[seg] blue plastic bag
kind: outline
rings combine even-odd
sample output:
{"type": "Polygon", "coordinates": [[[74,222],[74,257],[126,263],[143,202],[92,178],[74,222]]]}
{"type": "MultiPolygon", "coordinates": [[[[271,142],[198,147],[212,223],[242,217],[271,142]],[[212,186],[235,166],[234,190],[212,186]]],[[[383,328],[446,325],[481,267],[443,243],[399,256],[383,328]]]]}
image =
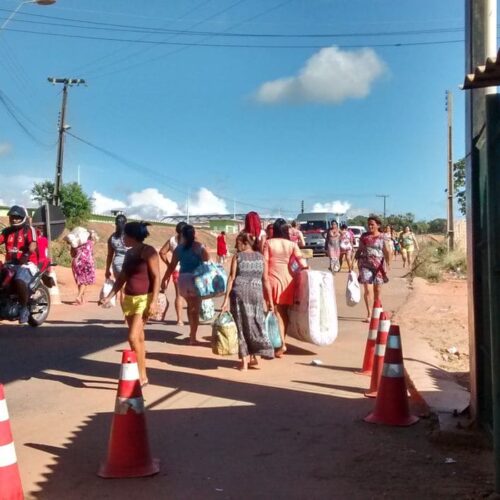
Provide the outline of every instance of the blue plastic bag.
{"type": "Polygon", "coordinates": [[[280,333],[278,320],[276,316],[273,312],[267,312],[265,319],[265,333],[269,339],[271,344],[274,349],[278,349],[282,347],[282,342],[280,333]]]}
{"type": "Polygon", "coordinates": [[[224,269],[221,265],[210,262],[203,262],[193,271],[195,288],[198,295],[203,298],[210,298],[225,294],[227,283],[227,275],[224,269]]]}

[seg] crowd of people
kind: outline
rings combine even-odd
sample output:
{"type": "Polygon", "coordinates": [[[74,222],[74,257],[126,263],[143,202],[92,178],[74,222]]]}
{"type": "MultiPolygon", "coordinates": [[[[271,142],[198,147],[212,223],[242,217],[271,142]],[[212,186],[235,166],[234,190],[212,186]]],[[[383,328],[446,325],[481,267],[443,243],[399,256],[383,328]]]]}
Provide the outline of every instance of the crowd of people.
{"type": "MultiPolygon", "coordinates": [[[[293,304],[295,292],[295,274],[309,266],[300,249],[304,247],[304,237],[297,225],[279,218],[264,228],[257,212],[250,212],[246,215],[244,229],[237,235],[234,255],[230,261],[228,281],[222,304],[222,311],[230,311],[238,328],[240,368],[246,370],[258,363],[258,356],[265,358],[282,357],[286,351],[286,340],[289,318],[289,307],[293,304]],[[281,347],[273,348],[265,330],[265,315],[270,312],[276,314],[281,338],[281,347]]],[[[159,251],[144,242],[149,235],[147,222],[128,222],[124,214],[119,214],[115,220],[115,230],[108,239],[105,275],[107,280],[114,278],[111,291],[98,302],[106,306],[118,295],[128,328],[128,340],[131,347],[137,354],[141,383],[148,384],[145,359],[144,328],[148,318],[156,314],[159,293],[172,281],[175,292],[175,311],[177,324],[182,326],[183,300],[187,306],[190,345],[197,345],[200,308],[202,300],[195,286],[194,272],[201,264],[210,260],[208,249],[197,240],[195,227],[184,222],[177,224],[174,236],[168,239],[159,251]],[[160,272],[160,259],[167,265],[163,277],[160,272]]],[[[360,236],[358,249],[354,245],[354,236],[347,226],[333,221],[325,236],[325,247],[332,272],[339,272],[345,259],[349,273],[357,262],[358,280],[364,289],[364,301],[369,322],[373,300],[381,298],[382,285],[388,281],[387,272],[390,268],[392,260],[400,251],[404,267],[410,265],[418,243],[410,228],[406,227],[399,235],[388,226],[382,229],[381,219],[372,215],[368,219],[368,231],[360,236]]],[[[86,287],[95,282],[95,265],[93,257],[93,246],[97,238],[92,231],[82,230],[77,235],[70,233],[65,239],[71,245],[72,269],[78,290],[74,305],[84,304],[86,287]]],[[[27,263],[36,246],[36,233],[25,229],[30,228],[25,211],[19,214],[14,210],[9,213],[12,228],[22,228],[26,241],[26,251],[22,256],[27,263]]],[[[226,236],[222,231],[217,238],[216,250],[219,263],[223,264],[228,252],[226,236]]],[[[19,264],[14,280],[22,298],[28,279],[24,265],[19,264]]],[[[7,259],[16,264],[20,255],[12,253],[18,248],[8,248],[7,259]]],[[[12,230],[4,230],[0,236],[0,243],[8,243],[12,230]]]]}

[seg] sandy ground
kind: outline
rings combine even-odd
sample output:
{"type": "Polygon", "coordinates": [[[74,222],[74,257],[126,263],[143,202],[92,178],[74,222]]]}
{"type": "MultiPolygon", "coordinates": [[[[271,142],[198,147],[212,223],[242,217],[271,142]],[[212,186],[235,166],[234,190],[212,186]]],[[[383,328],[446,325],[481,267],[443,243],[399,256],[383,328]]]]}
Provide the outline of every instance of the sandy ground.
{"type": "MultiPolygon", "coordinates": [[[[149,435],[154,455],[161,459],[162,469],[157,477],[141,479],[103,481],[94,474],[105,454],[114,401],[120,352],[124,347],[124,326],[118,309],[104,310],[95,305],[100,286],[91,287],[87,306],[70,306],[75,290],[69,269],[57,269],[63,306],[54,306],[48,323],[36,331],[2,323],[0,339],[0,375],[5,384],[24,488],[29,499],[160,498],[226,499],[241,498],[311,499],[328,498],[480,498],[492,492],[492,462],[491,451],[433,444],[427,437],[435,430],[433,419],[424,419],[408,429],[368,425],[361,420],[373,409],[373,401],[362,396],[370,380],[352,373],[360,366],[367,330],[362,306],[348,308],[344,301],[345,271],[335,277],[339,312],[339,337],[333,345],[321,348],[290,339],[288,353],[283,359],[260,363],[260,368],[244,374],[234,369],[236,359],[215,357],[207,347],[186,346],[187,327],[173,325],[173,310],[168,311],[166,324],[152,323],[147,330],[150,385],[145,389],[149,435]],[[319,358],[321,367],[310,364],[319,358]]],[[[416,281],[411,291],[396,260],[390,283],[384,289],[384,307],[401,318],[403,344],[409,351],[418,343],[434,360],[433,371],[464,371],[466,366],[452,364],[466,360],[460,313],[465,319],[465,287],[461,282],[430,285],[416,281]],[[439,351],[453,345],[463,357],[444,361],[439,351]]],[[[314,268],[326,268],[325,259],[313,258],[314,268]]],[[[200,338],[209,338],[210,326],[200,328],[200,338]]]]}
{"type": "Polygon", "coordinates": [[[416,278],[412,284],[414,291],[411,303],[416,305],[411,308],[405,307],[404,312],[405,316],[404,321],[407,328],[419,331],[421,338],[425,340],[432,349],[437,365],[441,368],[453,374],[457,381],[469,389],[469,345],[467,307],[467,281],[449,278],[440,283],[429,283],[420,278],[416,278]]]}

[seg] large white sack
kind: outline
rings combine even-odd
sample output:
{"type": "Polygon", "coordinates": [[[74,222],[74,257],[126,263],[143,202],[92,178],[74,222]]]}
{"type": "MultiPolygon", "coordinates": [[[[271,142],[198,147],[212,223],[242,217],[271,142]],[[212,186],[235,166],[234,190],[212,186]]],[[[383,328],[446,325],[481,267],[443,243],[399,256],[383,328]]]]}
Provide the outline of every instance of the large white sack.
{"type": "Polygon", "coordinates": [[[70,244],[72,248],[76,248],[82,245],[87,242],[91,234],[88,230],[82,227],[75,227],[65,238],[70,244]]]}
{"type": "Polygon", "coordinates": [[[334,279],[332,273],[313,270],[302,270],[296,277],[296,282],[294,303],[289,310],[289,327],[287,333],[291,336],[299,340],[321,346],[332,344],[338,335],[338,320],[335,293],[334,279]]]}

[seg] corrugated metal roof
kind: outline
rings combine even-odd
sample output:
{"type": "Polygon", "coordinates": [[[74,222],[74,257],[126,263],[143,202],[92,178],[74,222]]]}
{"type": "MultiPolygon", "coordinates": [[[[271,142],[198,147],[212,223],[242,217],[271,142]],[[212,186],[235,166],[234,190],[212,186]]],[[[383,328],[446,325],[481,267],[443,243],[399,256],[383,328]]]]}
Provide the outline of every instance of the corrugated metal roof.
{"type": "Polygon", "coordinates": [[[466,90],[477,88],[481,88],[500,85],[500,48],[496,58],[487,58],[485,65],[477,66],[474,73],[466,75],[462,89],[466,90]]]}

